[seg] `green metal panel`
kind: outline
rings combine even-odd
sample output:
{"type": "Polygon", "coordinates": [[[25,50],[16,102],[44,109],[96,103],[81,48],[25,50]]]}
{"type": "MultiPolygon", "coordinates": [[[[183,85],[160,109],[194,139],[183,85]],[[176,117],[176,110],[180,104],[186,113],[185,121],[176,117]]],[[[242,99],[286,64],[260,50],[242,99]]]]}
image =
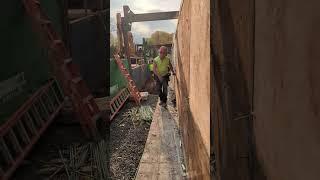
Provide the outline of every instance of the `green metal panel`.
{"type": "MultiPolygon", "coordinates": [[[[121,72],[116,63],[114,59],[111,59],[110,62],[110,88],[112,88],[112,92],[110,92],[110,95],[113,96],[120,90],[127,86],[127,82],[125,78],[121,73],[121,72]],[[114,89],[117,84],[117,90],[114,90],[114,89]]],[[[123,60],[124,65],[128,70],[129,65],[128,60],[123,60]]]]}
{"type": "MultiPolygon", "coordinates": [[[[22,94],[12,99],[7,103],[3,105],[0,105],[0,123],[9,116],[27,99],[30,94],[38,88],[51,76],[47,55],[47,49],[40,47],[42,46],[39,42],[39,34],[34,32],[31,22],[25,11],[21,0],[12,0],[8,1],[3,1],[1,5],[0,30],[1,31],[0,38],[2,40],[0,43],[1,52],[0,71],[0,81],[7,79],[21,72],[25,72],[26,85],[22,94]]],[[[41,4],[44,10],[47,14],[52,22],[55,28],[61,35],[62,29],[62,9],[59,8],[57,1],[49,0],[41,0],[41,4]]]]}

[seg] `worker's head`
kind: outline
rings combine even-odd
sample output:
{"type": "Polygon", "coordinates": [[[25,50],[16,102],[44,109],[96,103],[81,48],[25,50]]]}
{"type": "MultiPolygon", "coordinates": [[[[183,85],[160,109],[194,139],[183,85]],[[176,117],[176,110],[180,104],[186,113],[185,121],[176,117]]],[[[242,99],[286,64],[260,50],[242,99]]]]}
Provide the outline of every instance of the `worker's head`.
{"type": "Polygon", "coordinates": [[[159,55],[162,60],[166,55],[167,57],[167,48],[165,46],[161,46],[159,50],[159,55]]]}

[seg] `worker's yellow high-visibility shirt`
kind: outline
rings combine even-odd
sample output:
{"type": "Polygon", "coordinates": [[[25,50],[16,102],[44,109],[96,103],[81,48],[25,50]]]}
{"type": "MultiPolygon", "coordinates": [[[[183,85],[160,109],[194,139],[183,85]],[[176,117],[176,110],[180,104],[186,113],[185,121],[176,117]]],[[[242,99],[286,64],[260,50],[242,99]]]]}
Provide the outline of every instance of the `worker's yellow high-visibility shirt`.
{"type": "Polygon", "coordinates": [[[153,71],[153,64],[149,64],[149,69],[152,73],[153,71]]]}
{"type": "Polygon", "coordinates": [[[164,59],[160,59],[159,55],[158,57],[155,58],[154,61],[156,63],[158,72],[160,76],[164,76],[168,74],[169,71],[168,70],[170,61],[168,57],[164,57],[164,59]]]}

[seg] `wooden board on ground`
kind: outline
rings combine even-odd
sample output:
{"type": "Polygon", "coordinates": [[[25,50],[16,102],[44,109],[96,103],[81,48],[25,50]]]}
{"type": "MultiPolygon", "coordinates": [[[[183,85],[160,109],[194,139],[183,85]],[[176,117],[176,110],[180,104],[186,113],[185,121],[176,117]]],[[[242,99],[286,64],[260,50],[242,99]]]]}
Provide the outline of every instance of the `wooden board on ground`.
{"type": "Polygon", "coordinates": [[[171,115],[169,111],[163,108],[158,105],[155,110],[152,123],[150,129],[144,152],[140,161],[139,167],[137,173],[136,180],[151,180],[155,179],[160,180],[179,179],[179,180],[184,178],[181,163],[182,165],[182,152],[180,148],[180,137],[178,131],[178,127],[174,119],[171,115]]]}

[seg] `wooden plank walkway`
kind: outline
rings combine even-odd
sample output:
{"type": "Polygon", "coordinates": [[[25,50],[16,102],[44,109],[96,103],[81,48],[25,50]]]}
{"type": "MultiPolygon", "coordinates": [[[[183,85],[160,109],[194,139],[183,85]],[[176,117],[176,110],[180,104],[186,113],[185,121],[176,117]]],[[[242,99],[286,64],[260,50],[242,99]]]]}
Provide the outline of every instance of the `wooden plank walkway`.
{"type": "MultiPolygon", "coordinates": [[[[170,112],[166,109],[157,105],[150,128],[145,148],[137,171],[136,180],[184,180],[184,173],[182,169],[182,165],[183,159],[182,150],[180,144],[181,143],[178,128],[177,122],[177,118],[174,118],[170,112]]],[[[168,106],[169,109],[173,107],[168,106]]]]}

